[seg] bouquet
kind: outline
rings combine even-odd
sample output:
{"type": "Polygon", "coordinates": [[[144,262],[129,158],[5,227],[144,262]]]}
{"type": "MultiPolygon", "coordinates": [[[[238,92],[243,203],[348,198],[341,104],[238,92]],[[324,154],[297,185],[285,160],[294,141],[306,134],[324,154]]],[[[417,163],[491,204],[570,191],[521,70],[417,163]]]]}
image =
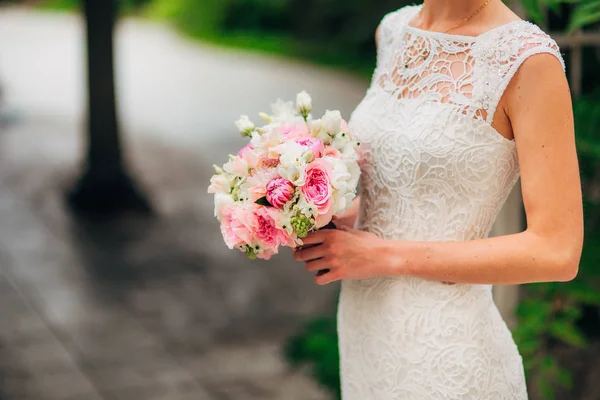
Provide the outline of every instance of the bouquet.
{"type": "Polygon", "coordinates": [[[266,124],[261,127],[255,126],[248,116],[243,116],[235,123],[243,136],[250,138],[249,143],[235,155],[230,155],[228,162],[221,167],[214,166],[215,174],[211,179],[208,192],[214,194],[215,216],[220,222],[221,231],[226,244],[230,249],[237,248],[252,258],[268,259],[278,252],[279,246],[296,247],[302,245],[302,238],[312,231],[325,227],[331,222],[333,215],[343,213],[351,204],[356,192],[360,171],[358,164],[358,143],[351,137],[347,123],[343,120],[339,111],[327,111],[321,119],[312,119],[312,101],[308,93],[303,92],[297,95],[296,103],[279,101],[272,105],[272,116],[265,113],[259,114],[266,124]]]}

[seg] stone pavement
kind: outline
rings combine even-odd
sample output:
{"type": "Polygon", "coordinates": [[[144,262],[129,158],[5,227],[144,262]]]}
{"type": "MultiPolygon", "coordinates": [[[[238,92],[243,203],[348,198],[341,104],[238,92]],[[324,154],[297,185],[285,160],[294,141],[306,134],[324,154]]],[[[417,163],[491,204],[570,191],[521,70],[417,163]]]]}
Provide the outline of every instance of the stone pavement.
{"type": "Polygon", "coordinates": [[[341,109],[346,116],[364,93],[365,83],[329,70],[254,55],[217,49],[184,40],[166,28],[128,19],[119,28],[117,65],[121,113],[131,169],[153,201],[156,217],[89,222],[74,219],[64,207],[63,195],[79,171],[82,142],[82,25],[76,16],[36,13],[20,8],[0,9],[0,80],[6,88],[7,110],[14,116],[9,124],[0,124],[0,400],[94,400],[98,399],[227,400],[322,400],[329,398],[303,370],[291,370],[281,356],[281,345],[307,317],[334,311],[337,287],[315,287],[310,276],[286,252],[269,262],[251,261],[225,248],[212,213],[211,197],[205,193],[212,163],[221,162],[244,142],[236,136],[232,123],[239,113],[256,113],[278,96],[290,97],[300,89],[310,90],[320,105],[341,109]]]}

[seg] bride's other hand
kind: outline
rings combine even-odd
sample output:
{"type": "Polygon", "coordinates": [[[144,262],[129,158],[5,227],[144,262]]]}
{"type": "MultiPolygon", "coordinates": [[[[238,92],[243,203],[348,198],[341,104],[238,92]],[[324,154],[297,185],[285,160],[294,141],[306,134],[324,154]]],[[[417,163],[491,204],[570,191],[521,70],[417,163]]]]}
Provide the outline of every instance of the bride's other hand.
{"type": "Polygon", "coordinates": [[[297,261],[304,261],[308,271],[317,273],[322,270],[330,270],[323,274],[318,274],[315,278],[315,282],[321,286],[336,281],[344,279],[351,280],[372,278],[384,274],[385,266],[385,250],[384,241],[374,234],[341,226],[338,230],[320,230],[309,234],[303,241],[305,248],[295,251],[294,256],[297,261]]]}

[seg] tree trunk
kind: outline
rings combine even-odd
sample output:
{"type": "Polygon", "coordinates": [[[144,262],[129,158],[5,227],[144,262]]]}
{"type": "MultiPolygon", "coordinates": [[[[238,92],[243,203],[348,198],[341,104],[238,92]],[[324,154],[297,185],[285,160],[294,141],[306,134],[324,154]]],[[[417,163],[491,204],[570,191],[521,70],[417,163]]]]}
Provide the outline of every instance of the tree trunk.
{"type": "Polygon", "coordinates": [[[150,212],[150,206],[148,201],[134,183],[127,171],[123,157],[118,125],[115,95],[113,52],[114,27],[117,10],[116,0],[82,0],[86,19],[87,35],[88,108],[88,126],[87,157],[84,173],[68,195],[68,202],[74,211],[92,215],[97,214],[102,215],[127,211],[135,211],[150,212]]]}

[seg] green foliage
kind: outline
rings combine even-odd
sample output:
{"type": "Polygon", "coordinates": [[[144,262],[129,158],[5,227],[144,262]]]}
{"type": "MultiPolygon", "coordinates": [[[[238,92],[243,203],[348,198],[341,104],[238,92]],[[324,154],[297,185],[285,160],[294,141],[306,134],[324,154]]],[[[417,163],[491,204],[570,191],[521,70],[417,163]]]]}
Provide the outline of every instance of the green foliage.
{"type": "Polygon", "coordinates": [[[569,31],[571,32],[577,29],[600,22],[600,0],[522,0],[522,3],[529,17],[533,19],[537,23],[542,23],[545,19],[544,10],[547,9],[557,14],[560,12],[560,6],[563,4],[568,4],[574,7],[569,24],[569,31]]]}
{"type": "Polygon", "coordinates": [[[291,338],[287,344],[285,351],[287,357],[292,365],[299,366],[307,363],[311,365],[313,375],[320,384],[331,391],[337,398],[341,397],[340,387],[339,366],[339,358],[336,325],[336,321],[334,317],[323,317],[309,323],[295,336],[291,338]]]}
{"type": "Polygon", "coordinates": [[[580,0],[582,1],[577,1],[581,4],[574,10],[569,27],[569,31],[573,31],[588,25],[599,23],[600,19],[600,0],[580,0]]]}

